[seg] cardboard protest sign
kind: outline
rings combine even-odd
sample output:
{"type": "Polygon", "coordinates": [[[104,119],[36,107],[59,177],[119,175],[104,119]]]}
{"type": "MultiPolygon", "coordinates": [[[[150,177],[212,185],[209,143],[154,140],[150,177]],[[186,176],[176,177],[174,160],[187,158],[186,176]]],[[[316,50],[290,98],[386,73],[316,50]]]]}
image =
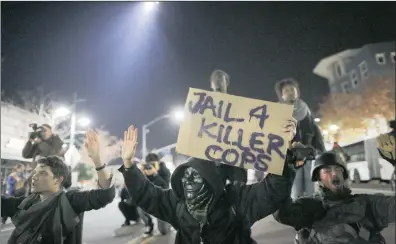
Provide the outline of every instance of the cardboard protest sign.
{"type": "Polygon", "coordinates": [[[237,96],[191,88],[190,87],[185,106],[185,117],[183,122],[180,127],[176,148],[176,151],[181,154],[212,161],[220,161],[225,164],[243,168],[272,173],[280,175],[282,173],[286,152],[288,146],[287,137],[287,133],[283,132],[283,126],[287,120],[292,118],[292,114],[293,106],[237,96]]]}

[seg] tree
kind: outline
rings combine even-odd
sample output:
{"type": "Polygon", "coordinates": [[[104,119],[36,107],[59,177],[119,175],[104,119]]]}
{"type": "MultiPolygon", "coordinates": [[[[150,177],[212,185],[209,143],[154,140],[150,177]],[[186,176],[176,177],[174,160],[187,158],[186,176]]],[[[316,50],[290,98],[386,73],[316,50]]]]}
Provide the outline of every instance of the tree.
{"type": "Polygon", "coordinates": [[[92,165],[80,163],[78,164],[77,164],[73,171],[78,173],[78,181],[88,181],[93,179],[94,177],[94,168],[92,165]]]}
{"type": "Polygon", "coordinates": [[[372,121],[382,117],[389,120],[395,117],[395,91],[394,87],[395,83],[394,77],[389,79],[379,79],[375,81],[368,82],[359,92],[347,93],[338,93],[329,95],[322,104],[320,104],[319,114],[321,115],[321,124],[323,128],[328,128],[329,125],[334,124],[338,125],[341,130],[358,129],[367,131],[372,121]]]}
{"type": "Polygon", "coordinates": [[[363,117],[368,118],[372,118],[374,114],[381,116],[388,120],[395,119],[395,82],[394,78],[392,79],[387,79],[379,80],[371,85],[367,86],[363,91],[361,96],[364,101],[363,105],[360,111],[363,117]]]}
{"type": "MultiPolygon", "coordinates": [[[[22,108],[38,114],[40,114],[52,121],[52,118],[54,110],[59,107],[61,103],[56,98],[60,96],[55,97],[56,93],[54,92],[45,93],[43,88],[38,87],[38,88],[32,91],[21,91],[17,92],[18,98],[12,100],[17,102],[22,108]]],[[[108,162],[120,156],[121,152],[121,141],[102,128],[97,130],[99,134],[102,145],[102,158],[103,162],[108,162]]],[[[56,125],[53,125],[55,132],[59,135],[62,140],[64,140],[70,137],[70,131],[71,121],[70,116],[65,116],[56,121],[56,125]]],[[[75,144],[81,156],[81,162],[89,162],[89,158],[83,145],[84,139],[84,134],[76,136],[75,144]]],[[[2,92],[2,100],[3,98],[4,91],[2,92]]]]}
{"type": "MultiPolygon", "coordinates": [[[[100,148],[101,156],[101,160],[104,162],[109,162],[114,159],[115,159],[121,156],[122,141],[117,138],[117,137],[110,135],[110,133],[106,131],[102,130],[97,130],[101,144],[101,150],[100,148]]],[[[81,157],[81,162],[85,163],[90,162],[91,159],[89,157],[85,148],[86,147],[82,147],[80,151],[81,157]]]]}
{"type": "Polygon", "coordinates": [[[59,103],[57,98],[57,94],[54,92],[50,92],[46,93],[43,87],[37,87],[33,90],[23,90],[17,92],[22,107],[25,109],[43,116],[50,118],[55,108],[59,106],[59,103]]]}

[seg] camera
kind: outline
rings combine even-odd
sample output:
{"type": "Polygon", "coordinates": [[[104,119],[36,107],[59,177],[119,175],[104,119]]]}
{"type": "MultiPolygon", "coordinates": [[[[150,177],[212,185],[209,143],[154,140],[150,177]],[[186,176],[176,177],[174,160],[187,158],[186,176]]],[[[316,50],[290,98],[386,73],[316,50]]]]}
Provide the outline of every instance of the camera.
{"type": "Polygon", "coordinates": [[[316,150],[311,147],[306,147],[302,148],[293,148],[291,149],[292,155],[292,160],[297,161],[314,160],[315,160],[316,155],[315,151],[316,150]]]}
{"type": "Polygon", "coordinates": [[[33,130],[33,132],[30,132],[29,135],[29,139],[42,138],[42,134],[43,128],[42,126],[39,126],[35,123],[31,123],[33,124],[29,124],[29,128],[30,126],[33,130]]]}

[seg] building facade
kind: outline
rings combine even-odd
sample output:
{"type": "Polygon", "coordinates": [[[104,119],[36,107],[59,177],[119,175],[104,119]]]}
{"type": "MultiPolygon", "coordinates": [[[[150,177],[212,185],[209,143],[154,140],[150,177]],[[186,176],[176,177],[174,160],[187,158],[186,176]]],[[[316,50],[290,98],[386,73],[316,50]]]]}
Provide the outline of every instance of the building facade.
{"type": "Polygon", "coordinates": [[[369,44],[365,45],[360,48],[346,50],[328,57],[321,60],[314,69],[313,73],[328,80],[330,91],[332,93],[341,93],[358,92],[363,86],[365,84],[381,79],[391,79],[395,80],[395,66],[396,62],[395,49],[396,42],[382,42],[384,43],[369,44]]]}

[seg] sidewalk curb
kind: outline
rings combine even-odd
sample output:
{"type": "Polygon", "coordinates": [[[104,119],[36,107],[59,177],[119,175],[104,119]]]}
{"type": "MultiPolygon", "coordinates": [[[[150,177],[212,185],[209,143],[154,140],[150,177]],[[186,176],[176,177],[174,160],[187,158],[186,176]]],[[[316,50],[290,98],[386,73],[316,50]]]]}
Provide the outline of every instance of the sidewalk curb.
{"type": "Polygon", "coordinates": [[[390,190],[371,189],[361,188],[351,188],[352,192],[355,193],[363,193],[372,194],[381,193],[385,195],[393,195],[396,193],[390,190]]]}

